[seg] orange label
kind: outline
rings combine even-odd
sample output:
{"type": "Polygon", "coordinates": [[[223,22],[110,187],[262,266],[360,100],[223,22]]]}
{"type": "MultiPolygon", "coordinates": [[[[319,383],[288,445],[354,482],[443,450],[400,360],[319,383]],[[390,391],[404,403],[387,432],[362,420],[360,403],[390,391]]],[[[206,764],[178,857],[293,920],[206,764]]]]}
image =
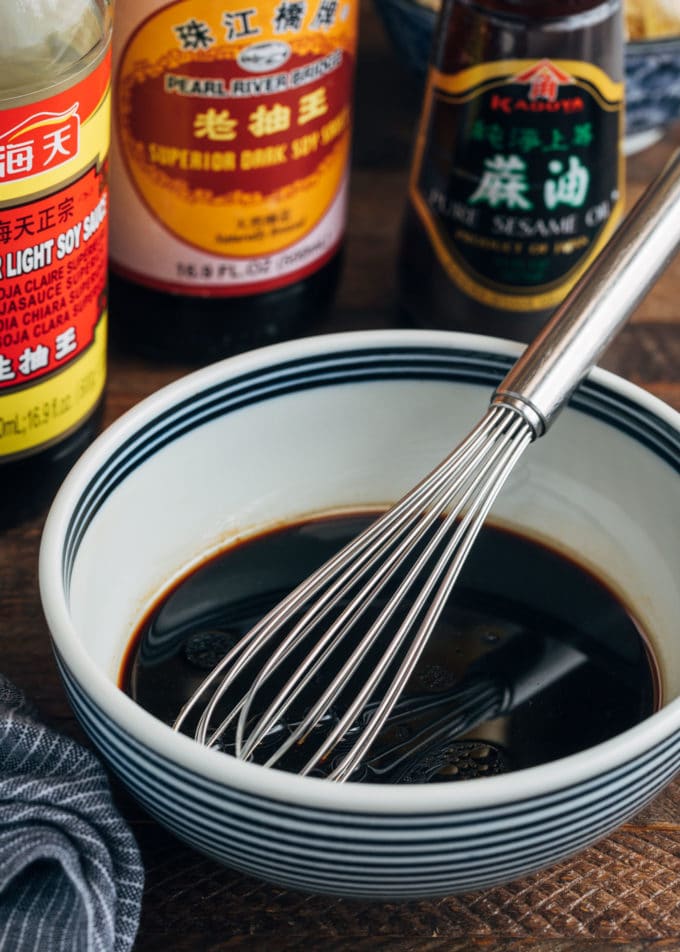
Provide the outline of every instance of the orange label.
{"type": "Polygon", "coordinates": [[[124,200],[113,221],[112,258],[117,267],[146,282],[171,289],[199,284],[217,294],[242,293],[250,288],[262,290],[294,281],[336,249],[344,226],[344,192],[349,156],[351,123],[350,106],[356,43],[356,0],[261,0],[256,6],[218,0],[181,0],[158,9],[131,30],[120,51],[117,75],[117,144],[123,168],[113,172],[128,180],[128,202],[139,204],[133,219],[141,232],[145,216],[156,222],[154,260],[133,250],[130,243],[130,205],[124,200]]]}
{"type": "Polygon", "coordinates": [[[108,148],[110,60],[107,56],[83,81],[55,96],[33,104],[0,112],[0,456],[22,452],[53,440],[76,425],[89,413],[104,389],[106,333],[100,329],[106,306],[108,200],[106,162],[108,148]]]}

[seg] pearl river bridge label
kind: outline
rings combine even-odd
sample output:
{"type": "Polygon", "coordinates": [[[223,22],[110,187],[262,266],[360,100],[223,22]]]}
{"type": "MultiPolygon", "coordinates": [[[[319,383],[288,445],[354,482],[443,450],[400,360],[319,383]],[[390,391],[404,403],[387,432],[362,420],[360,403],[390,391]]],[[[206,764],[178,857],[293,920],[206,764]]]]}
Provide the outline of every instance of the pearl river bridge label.
{"type": "Polygon", "coordinates": [[[241,4],[234,0],[183,0],[163,6],[143,0],[142,8],[120,14],[112,177],[117,203],[110,239],[113,269],[129,279],[161,290],[219,296],[259,293],[292,284],[321,266],[337,249],[344,230],[351,127],[351,100],[356,44],[357,0],[264,0],[241,4]]]}

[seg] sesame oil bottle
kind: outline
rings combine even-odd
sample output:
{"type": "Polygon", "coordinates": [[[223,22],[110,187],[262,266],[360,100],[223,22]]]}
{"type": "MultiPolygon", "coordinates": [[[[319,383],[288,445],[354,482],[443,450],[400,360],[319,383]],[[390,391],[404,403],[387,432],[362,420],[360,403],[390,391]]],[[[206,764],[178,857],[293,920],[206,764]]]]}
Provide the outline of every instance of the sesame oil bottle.
{"type": "Polygon", "coordinates": [[[409,322],[426,326],[460,330],[530,340],[609,238],[621,216],[624,199],[623,21],[620,0],[446,0],[439,20],[410,177],[408,206],[403,227],[399,264],[402,306],[409,322]]]}

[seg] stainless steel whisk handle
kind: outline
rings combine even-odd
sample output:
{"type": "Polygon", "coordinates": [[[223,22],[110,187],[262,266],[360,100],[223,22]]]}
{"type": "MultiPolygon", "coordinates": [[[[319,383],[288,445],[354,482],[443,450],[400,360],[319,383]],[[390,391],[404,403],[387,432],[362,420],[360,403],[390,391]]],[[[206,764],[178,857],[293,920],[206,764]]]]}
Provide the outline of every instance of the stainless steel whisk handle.
{"type": "Polygon", "coordinates": [[[581,380],[594,365],[615,335],[670,261],[680,245],[680,148],[673,155],[655,181],[650,185],[604,248],[564,300],[545,327],[523,353],[493,394],[491,403],[509,405],[517,409],[532,427],[535,437],[542,436],[581,380]]]}

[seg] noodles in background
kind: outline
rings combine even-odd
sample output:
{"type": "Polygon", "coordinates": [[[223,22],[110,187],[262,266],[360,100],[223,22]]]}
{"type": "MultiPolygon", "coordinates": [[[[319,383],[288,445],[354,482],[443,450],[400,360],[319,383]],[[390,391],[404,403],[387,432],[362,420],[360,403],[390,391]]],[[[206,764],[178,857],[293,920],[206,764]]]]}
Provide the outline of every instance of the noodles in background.
{"type": "Polygon", "coordinates": [[[625,0],[625,12],[627,39],[632,40],[647,40],[680,35],[680,0],[625,0]]]}

